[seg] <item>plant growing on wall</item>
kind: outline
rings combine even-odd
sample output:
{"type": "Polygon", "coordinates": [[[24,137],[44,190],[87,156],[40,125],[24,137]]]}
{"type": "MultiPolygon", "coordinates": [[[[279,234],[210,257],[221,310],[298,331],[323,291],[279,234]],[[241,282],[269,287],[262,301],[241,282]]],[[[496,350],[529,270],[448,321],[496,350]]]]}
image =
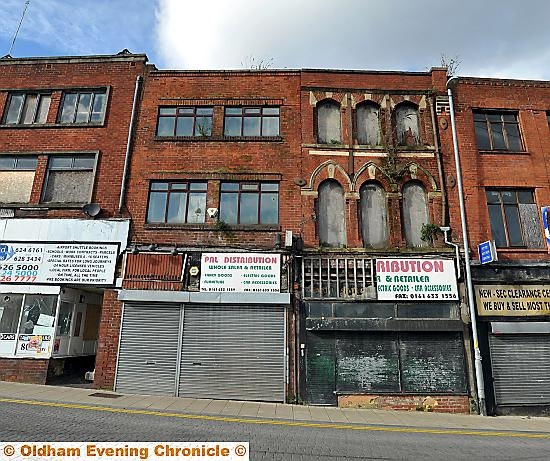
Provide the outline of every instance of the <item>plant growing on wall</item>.
{"type": "Polygon", "coordinates": [[[421,231],[421,235],[420,237],[422,241],[426,241],[433,245],[435,239],[437,235],[443,233],[438,225],[431,223],[426,223],[422,225],[421,231]]]}

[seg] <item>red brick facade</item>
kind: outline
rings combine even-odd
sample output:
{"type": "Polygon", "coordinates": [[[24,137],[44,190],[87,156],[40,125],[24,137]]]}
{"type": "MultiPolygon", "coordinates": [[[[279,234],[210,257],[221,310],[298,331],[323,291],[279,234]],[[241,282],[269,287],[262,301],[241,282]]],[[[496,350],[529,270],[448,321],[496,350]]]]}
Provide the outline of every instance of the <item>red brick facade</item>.
{"type": "Polygon", "coordinates": [[[46,384],[47,377],[48,375],[49,359],[22,359],[0,358],[0,380],[5,381],[39,384],[46,384]]]}

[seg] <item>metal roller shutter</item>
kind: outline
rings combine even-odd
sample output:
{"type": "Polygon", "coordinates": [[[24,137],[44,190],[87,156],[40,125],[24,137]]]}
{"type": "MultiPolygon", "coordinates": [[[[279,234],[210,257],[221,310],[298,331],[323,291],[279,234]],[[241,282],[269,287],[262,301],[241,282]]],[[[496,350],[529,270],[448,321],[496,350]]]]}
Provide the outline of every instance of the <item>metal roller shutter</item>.
{"type": "Polygon", "coordinates": [[[399,342],[402,380],[402,391],[416,393],[420,392],[431,393],[466,393],[466,383],[464,361],[464,348],[461,333],[425,333],[401,333],[399,342]]]}
{"type": "Polygon", "coordinates": [[[497,405],[516,405],[526,404],[537,405],[550,405],[550,334],[537,334],[521,335],[512,334],[496,336],[489,335],[490,349],[495,395],[497,405]]]}
{"type": "Polygon", "coordinates": [[[398,349],[397,337],[395,333],[338,332],[336,344],[337,362],[337,393],[378,392],[399,392],[400,388],[398,349]]]}
{"type": "Polygon", "coordinates": [[[130,303],[125,303],[122,321],[115,390],[121,392],[163,395],[175,395],[176,379],[176,368],[178,353],[181,304],[156,303],[152,304],[130,303]]]}
{"type": "Polygon", "coordinates": [[[285,333],[284,308],[279,306],[251,306],[234,305],[230,306],[185,306],[179,391],[179,396],[187,397],[269,401],[283,402],[285,383],[285,333]]]}
{"type": "Polygon", "coordinates": [[[307,402],[310,404],[316,404],[335,405],[337,400],[335,392],[335,337],[334,332],[312,331],[307,331],[307,337],[306,360],[306,382],[307,402]]]}

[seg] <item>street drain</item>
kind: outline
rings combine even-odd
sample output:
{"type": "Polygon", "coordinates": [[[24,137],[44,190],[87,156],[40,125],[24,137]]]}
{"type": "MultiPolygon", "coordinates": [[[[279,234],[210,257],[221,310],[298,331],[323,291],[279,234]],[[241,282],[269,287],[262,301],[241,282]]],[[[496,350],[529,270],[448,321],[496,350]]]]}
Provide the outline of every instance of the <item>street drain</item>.
{"type": "Polygon", "coordinates": [[[112,399],[121,397],[121,395],[109,393],[104,393],[99,392],[95,393],[89,394],[89,396],[96,397],[106,398],[110,398],[112,399]]]}

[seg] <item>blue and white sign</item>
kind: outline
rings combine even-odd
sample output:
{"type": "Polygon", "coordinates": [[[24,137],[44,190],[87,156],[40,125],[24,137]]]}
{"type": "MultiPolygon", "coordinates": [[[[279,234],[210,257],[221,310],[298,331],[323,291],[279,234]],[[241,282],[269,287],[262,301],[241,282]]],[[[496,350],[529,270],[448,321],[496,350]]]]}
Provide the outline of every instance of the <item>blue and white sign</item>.
{"type": "Polygon", "coordinates": [[[544,229],[545,240],[547,245],[549,255],[550,253],[550,236],[549,221],[548,214],[549,208],[550,207],[546,206],[541,208],[542,217],[544,229]]]}
{"type": "Polygon", "coordinates": [[[495,246],[494,241],[487,241],[478,245],[479,260],[481,264],[487,264],[498,260],[495,246]]]}

